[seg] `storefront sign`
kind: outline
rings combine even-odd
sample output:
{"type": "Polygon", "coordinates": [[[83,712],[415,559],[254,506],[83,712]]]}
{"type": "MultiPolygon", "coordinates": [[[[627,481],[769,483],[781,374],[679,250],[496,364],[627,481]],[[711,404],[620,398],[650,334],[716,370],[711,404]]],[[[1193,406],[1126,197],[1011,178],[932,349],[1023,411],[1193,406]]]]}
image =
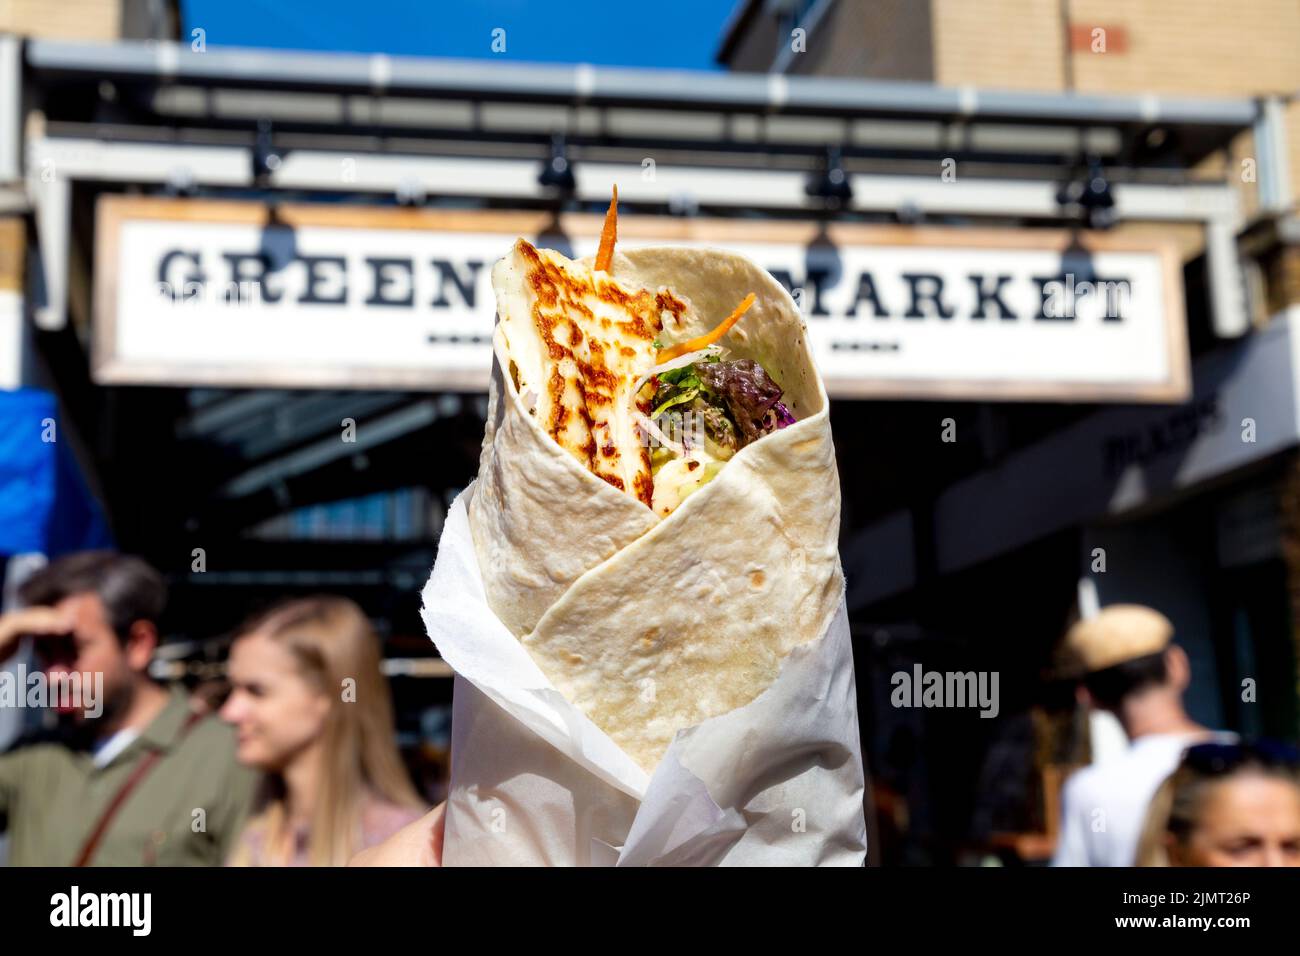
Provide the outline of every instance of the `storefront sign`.
{"type": "MultiPolygon", "coordinates": [[[[101,200],[97,229],[95,375],[100,382],[447,389],[482,389],[487,381],[494,310],[489,271],[516,235],[581,256],[594,252],[601,216],[515,213],[296,205],[269,211],[262,204],[108,197],[101,200]]],[[[790,289],[802,311],[817,360],[833,396],[1175,401],[1187,396],[1187,354],[1178,257],[1172,245],[1052,231],[1001,231],[838,225],[821,232],[813,223],[624,217],[619,226],[623,246],[666,244],[721,247],[753,258],[790,289]]]]}
{"type": "Polygon", "coordinates": [[[1194,395],[1177,408],[1118,408],[1102,411],[1006,458],[995,471],[986,471],[959,482],[939,495],[935,505],[936,562],[942,571],[957,570],[1079,522],[1126,513],[1288,449],[1300,442],[1300,309],[1279,313],[1267,327],[1238,342],[1197,359],[1194,395]]]}
{"type": "MultiPolygon", "coordinates": [[[[939,573],[951,573],[994,558],[1068,527],[1129,514],[1300,445],[1300,306],[1274,315],[1269,324],[1246,338],[1200,356],[1195,363],[1195,389],[1189,400],[1175,407],[1113,408],[1102,410],[1000,460],[996,465],[953,484],[938,495],[933,508],[934,562],[939,573]]],[[[900,509],[851,536],[843,550],[850,586],[848,599],[851,610],[915,586],[913,512],[900,509]]],[[[1256,559],[1272,541],[1269,515],[1243,513],[1241,505],[1230,516],[1237,534],[1219,555],[1224,565],[1256,559]],[[1245,527],[1252,527],[1252,537],[1241,537],[1245,527]]]]}

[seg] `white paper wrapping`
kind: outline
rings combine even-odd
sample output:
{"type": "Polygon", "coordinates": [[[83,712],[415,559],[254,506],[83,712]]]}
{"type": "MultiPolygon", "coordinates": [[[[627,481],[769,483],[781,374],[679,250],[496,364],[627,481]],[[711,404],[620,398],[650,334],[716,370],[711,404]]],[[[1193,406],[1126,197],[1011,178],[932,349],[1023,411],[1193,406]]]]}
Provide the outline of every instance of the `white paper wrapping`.
{"type": "Polygon", "coordinates": [[[423,620],[441,655],[455,671],[450,780],[443,865],[861,865],[865,859],[864,781],[847,610],[844,602],[821,638],[793,649],[774,684],[748,705],[680,731],[651,776],[551,685],[524,648],[487,606],[466,511],[473,484],[449,508],[434,569],[423,593],[423,620]]]}

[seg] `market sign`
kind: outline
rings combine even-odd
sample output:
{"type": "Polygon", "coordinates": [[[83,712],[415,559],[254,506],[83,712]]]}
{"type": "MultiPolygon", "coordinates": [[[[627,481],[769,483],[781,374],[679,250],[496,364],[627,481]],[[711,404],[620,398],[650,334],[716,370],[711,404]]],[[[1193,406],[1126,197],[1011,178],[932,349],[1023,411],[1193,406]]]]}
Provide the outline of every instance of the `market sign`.
{"type": "MultiPolygon", "coordinates": [[[[578,256],[595,253],[602,216],[536,213],[248,203],[112,196],[100,199],[97,228],[94,374],[98,382],[478,390],[487,387],[494,312],[490,270],[516,236],[578,256]]],[[[832,396],[1174,402],[1187,397],[1189,380],[1179,254],[1171,242],[1049,230],[989,230],[649,217],[624,215],[619,221],[621,247],[664,244],[719,247],[749,256],[790,289],[804,317],[814,354],[832,396]]]]}

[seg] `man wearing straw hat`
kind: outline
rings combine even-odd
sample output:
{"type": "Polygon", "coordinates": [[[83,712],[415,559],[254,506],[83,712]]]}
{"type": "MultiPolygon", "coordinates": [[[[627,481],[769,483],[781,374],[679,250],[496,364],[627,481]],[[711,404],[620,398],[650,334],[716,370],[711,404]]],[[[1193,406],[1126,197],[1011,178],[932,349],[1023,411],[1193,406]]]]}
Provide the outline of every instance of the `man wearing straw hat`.
{"type": "Polygon", "coordinates": [[[1064,652],[1074,672],[1080,676],[1079,698],[1090,707],[1109,711],[1117,717],[1130,742],[1125,754],[1079,770],[1068,779],[1063,790],[1060,834],[1053,866],[1132,866],[1147,805],[1162,781],[1174,770],[1186,746],[1216,737],[1235,739],[1232,735],[1218,735],[1189,718],[1181,699],[1191,677],[1187,654],[1172,642],[1174,627],[1165,616],[1146,606],[1121,604],[1109,606],[1092,617],[1078,621],[1066,634],[1064,652]]]}

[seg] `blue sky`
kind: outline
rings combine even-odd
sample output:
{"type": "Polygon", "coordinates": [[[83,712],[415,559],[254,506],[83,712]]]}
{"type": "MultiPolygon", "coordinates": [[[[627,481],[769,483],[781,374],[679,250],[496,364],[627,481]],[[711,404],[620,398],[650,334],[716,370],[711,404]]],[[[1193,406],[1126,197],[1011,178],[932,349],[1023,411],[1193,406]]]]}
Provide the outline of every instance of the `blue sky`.
{"type": "Polygon", "coordinates": [[[657,0],[653,3],[612,0],[600,4],[591,0],[245,0],[182,0],[184,38],[196,27],[205,29],[207,46],[247,46],[394,54],[678,68],[718,69],[713,60],[723,26],[737,0],[657,0]],[[506,50],[502,55],[491,51],[492,35],[495,28],[505,29],[506,50]]]}

